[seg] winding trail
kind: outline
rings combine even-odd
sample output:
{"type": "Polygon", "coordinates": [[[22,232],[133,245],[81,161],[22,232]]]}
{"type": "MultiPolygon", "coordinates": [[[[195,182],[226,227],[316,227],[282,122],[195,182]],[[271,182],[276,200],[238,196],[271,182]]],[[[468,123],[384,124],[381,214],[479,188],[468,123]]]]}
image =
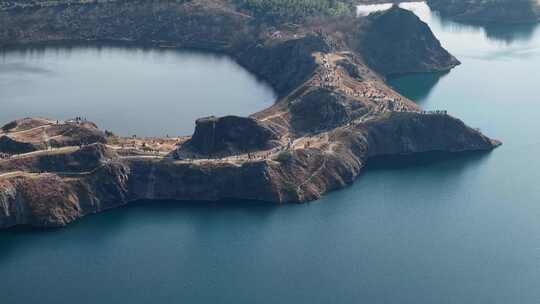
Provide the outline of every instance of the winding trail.
{"type": "Polygon", "coordinates": [[[334,149],[335,143],[330,143],[328,142],[328,138],[326,138],[327,142],[324,144],[328,146],[322,151],[323,155],[323,160],[321,164],[318,169],[313,172],[308,178],[298,185],[297,189],[299,193],[303,193],[303,191],[302,187],[313,180],[316,176],[318,176],[321,172],[326,166],[328,158],[327,155],[336,153],[334,151],[334,149]]]}

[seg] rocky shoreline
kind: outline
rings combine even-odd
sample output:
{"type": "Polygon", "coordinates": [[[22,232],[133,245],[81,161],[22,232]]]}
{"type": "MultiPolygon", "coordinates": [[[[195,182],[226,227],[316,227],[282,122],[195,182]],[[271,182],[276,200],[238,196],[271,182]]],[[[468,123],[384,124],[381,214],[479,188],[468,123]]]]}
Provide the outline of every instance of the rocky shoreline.
{"type": "Polygon", "coordinates": [[[93,123],[83,120],[61,121],[29,118],[8,123],[0,132],[0,229],[22,224],[46,228],[63,226],[83,216],[141,200],[216,201],[228,199],[256,200],[277,203],[298,203],[317,199],[326,192],[341,188],[353,182],[371,157],[429,152],[489,151],[501,144],[442,111],[424,112],[414,103],[394,91],[385,84],[384,77],[390,74],[449,70],[460,62],[442,48],[427,26],[411,13],[395,7],[388,11],[357,19],[330,20],[317,24],[264,26],[225,1],[209,0],[193,0],[182,4],[169,1],[142,1],[32,8],[0,13],[5,26],[0,31],[0,46],[66,41],[127,41],[131,43],[202,49],[229,55],[254,74],[271,84],[280,97],[272,107],[247,117],[211,117],[197,120],[194,136],[182,138],[122,138],[100,131],[93,123]],[[399,39],[381,34],[397,25],[401,25],[399,39]],[[383,64],[389,58],[403,58],[405,62],[396,62],[397,70],[383,64]],[[370,52],[378,47],[386,51],[381,53],[370,52]],[[408,60],[416,53],[421,60],[408,60]]]}

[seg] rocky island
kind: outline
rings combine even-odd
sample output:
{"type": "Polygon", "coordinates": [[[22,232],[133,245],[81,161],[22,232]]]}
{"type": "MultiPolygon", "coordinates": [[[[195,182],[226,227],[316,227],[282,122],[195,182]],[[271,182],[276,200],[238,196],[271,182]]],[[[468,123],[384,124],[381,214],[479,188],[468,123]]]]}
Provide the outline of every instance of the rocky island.
{"type": "Polygon", "coordinates": [[[4,4],[1,11],[0,46],[62,42],[115,42],[166,47],[200,49],[229,55],[251,72],[272,85],[280,97],[273,106],[248,117],[208,117],[197,120],[193,136],[173,138],[124,138],[101,130],[93,123],[80,118],[65,121],[35,118],[16,119],[0,128],[0,229],[24,224],[40,227],[63,226],[81,217],[141,200],[216,201],[227,199],[254,200],[276,203],[297,203],[315,200],[326,192],[344,187],[356,179],[370,158],[383,155],[395,155],[442,151],[446,152],[487,151],[501,145],[442,110],[428,112],[390,88],[385,82],[386,75],[449,70],[460,62],[443,49],[427,25],[410,12],[397,7],[362,18],[332,15],[338,10],[332,8],[332,14],[305,19],[300,16],[288,20],[279,15],[262,16],[244,1],[228,0],[151,1],[84,1],[33,2],[23,5],[4,4]]]}

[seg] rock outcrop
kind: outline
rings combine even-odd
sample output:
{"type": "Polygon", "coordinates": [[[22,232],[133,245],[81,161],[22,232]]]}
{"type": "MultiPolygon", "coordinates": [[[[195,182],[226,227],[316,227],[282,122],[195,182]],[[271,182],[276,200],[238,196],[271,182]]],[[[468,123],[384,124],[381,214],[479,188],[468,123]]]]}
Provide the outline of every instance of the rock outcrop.
{"type": "Polygon", "coordinates": [[[219,118],[212,116],[213,117],[202,118],[197,120],[194,135],[182,146],[185,148],[205,157],[215,155],[231,155],[245,153],[253,151],[265,150],[273,148],[276,144],[273,142],[279,139],[277,134],[269,128],[255,119],[233,116],[227,116],[219,118]]]}
{"type": "Polygon", "coordinates": [[[246,68],[270,83],[281,96],[274,105],[247,118],[230,116],[219,118],[213,117],[197,120],[194,136],[183,138],[126,138],[107,136],[92,123],[79,120],[62,122],[40,119],[26,119],[6,124],[0,134],[0,218],[0,228],[22,225],[45,227],[63,226],[83,216],[142,200],[217,201],[227,199],[255,200],[279,203],[298,203],[316,199],[325,193],[346,186],[355,180],[371,157],[435,151],[487,151],[501,145],[442,111],[424,113],[415,103],[400,95],[387,86],[380,75],[448,69],[457,63],[439,44],[426,26],[410,13],[396,8],[364,19],[339,20],[349,28],[357,28],[363,44],[353,46],[348,34],[328,25],[333,20],[325,20],[324,26],[304,25],[270,29],[250,16],[235,10],[227,0],[162,1],[119,1],[103,3],[40,6],[1,11],[0,45],[56,41],[128,41],[132,43],[202,48],[230,55],[246,68]],[[397,36],[375,37],[393,29],[399,31],[397,36]],[[372,50],[386,48],[378,55],[372,50]]]}
{"type": "Polygon", "coordinates": [[[14,121],[2,126],[0,134],[0,153],[9,154],[16,154],[32,152],[52,147],[56,148],[69,146],[73,146],[96,142],[105,143],[106,139],[105,133],[99,130],[94,123],[79,120],[75,120],[65,123],[37,118],[26,118],[14,121]]]}
{"type": "Polygon", "coordinates": [[[367,110],[361,103],[355,102],[348,96],[328,89],[319,88],[308,91],[303,97],[291,101],[290,107],[291,121],[293,131],[298,134],[302,134],[331,129],[345,124],[366,114],[367,110]]]}
{"type": "Polygon", "coordinates": [[[309,79],[314,72],[317,66],[312,54],[316,52],[320,52],[327,53],[332,51],[332,46],[324,40],[325,37],[318,34],[310,33],[306,35],[282,41],[267,41],[266,44],[260,43],[252,46],[237,55],[239,63],[249,68],[255,66],[254,72],[257,76],[269,82],[278,93],[283,96],[290,92],[309,79]]]}
{"type": "Polygon", "coordinates": [[[460,152],[472,150],[488,150],[495,146],[500,145],[500,142],[491,139],[485,136],[478,131],[468,127],[461,121],[448,115],[441,113],[433,113],[429,114],[404,112],[395,112],[387,114],[391,117],[379,120],[375,120],[366,124],[367,131],[367,140],[370,147],[368,157],[378,156],[407,154],[442,151],[449,152],[460,152]]]}
{"type": "Polygon", "coordinates": [[[427,24],[422,21],[412,12],[395,5],[389,10],[373,13],[367,17],[360,33],[359,50],[367,64],[374,70],[384,76],[409,73],[440,71],[447,71],[461,63],[444,49],[427,24]]]}
{"type": "Polygon", "coordinates": [[[20,142],[11,138],[11,137],[5,135],[1,135],[3,136],[0,136],[0,152],[8,155],[20,153],[26,153],[38,150],[40,148],[35,145],[27,142],[20,142]]]}

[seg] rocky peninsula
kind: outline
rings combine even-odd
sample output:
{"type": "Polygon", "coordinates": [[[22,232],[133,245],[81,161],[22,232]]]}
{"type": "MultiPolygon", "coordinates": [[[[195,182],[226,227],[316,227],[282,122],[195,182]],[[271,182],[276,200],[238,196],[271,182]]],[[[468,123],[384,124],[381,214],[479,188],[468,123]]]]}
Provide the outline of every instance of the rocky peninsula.
{"type": "Polygon", "coordinates": [[[209,117],[196,120],[194,136],[174,138],[124,138],[99,130],[96,125],[81,118],[66,121],[32,118],[15,120],[0,128],[0,229],[23,224],[41,227],[63,226],[81,217],[141,200],[218,201],[227,199],[254,200],[276,203],[300,203],[317,199],[326,192],[344,187],[357,179],[370,157],[431,152],[489,151],[500,144],[442,110],[428,112],[390,88],[384,81],[386,75],[449,70],[460,62],[443,49],[428,27],[413,14],[397,7],[365,17],[319,18],[298,24],[285,22],[270,25],[235,5],[234,1],[216,0],[162,1],[122,1],[73,3],[68,5],[35,5],[0,10],[0,46],[62,42],[115,42],[166,47],[200,49],[229,55],[248,70],[272,85],[280,97],[274,105],[249,117],[209,117]]]}

